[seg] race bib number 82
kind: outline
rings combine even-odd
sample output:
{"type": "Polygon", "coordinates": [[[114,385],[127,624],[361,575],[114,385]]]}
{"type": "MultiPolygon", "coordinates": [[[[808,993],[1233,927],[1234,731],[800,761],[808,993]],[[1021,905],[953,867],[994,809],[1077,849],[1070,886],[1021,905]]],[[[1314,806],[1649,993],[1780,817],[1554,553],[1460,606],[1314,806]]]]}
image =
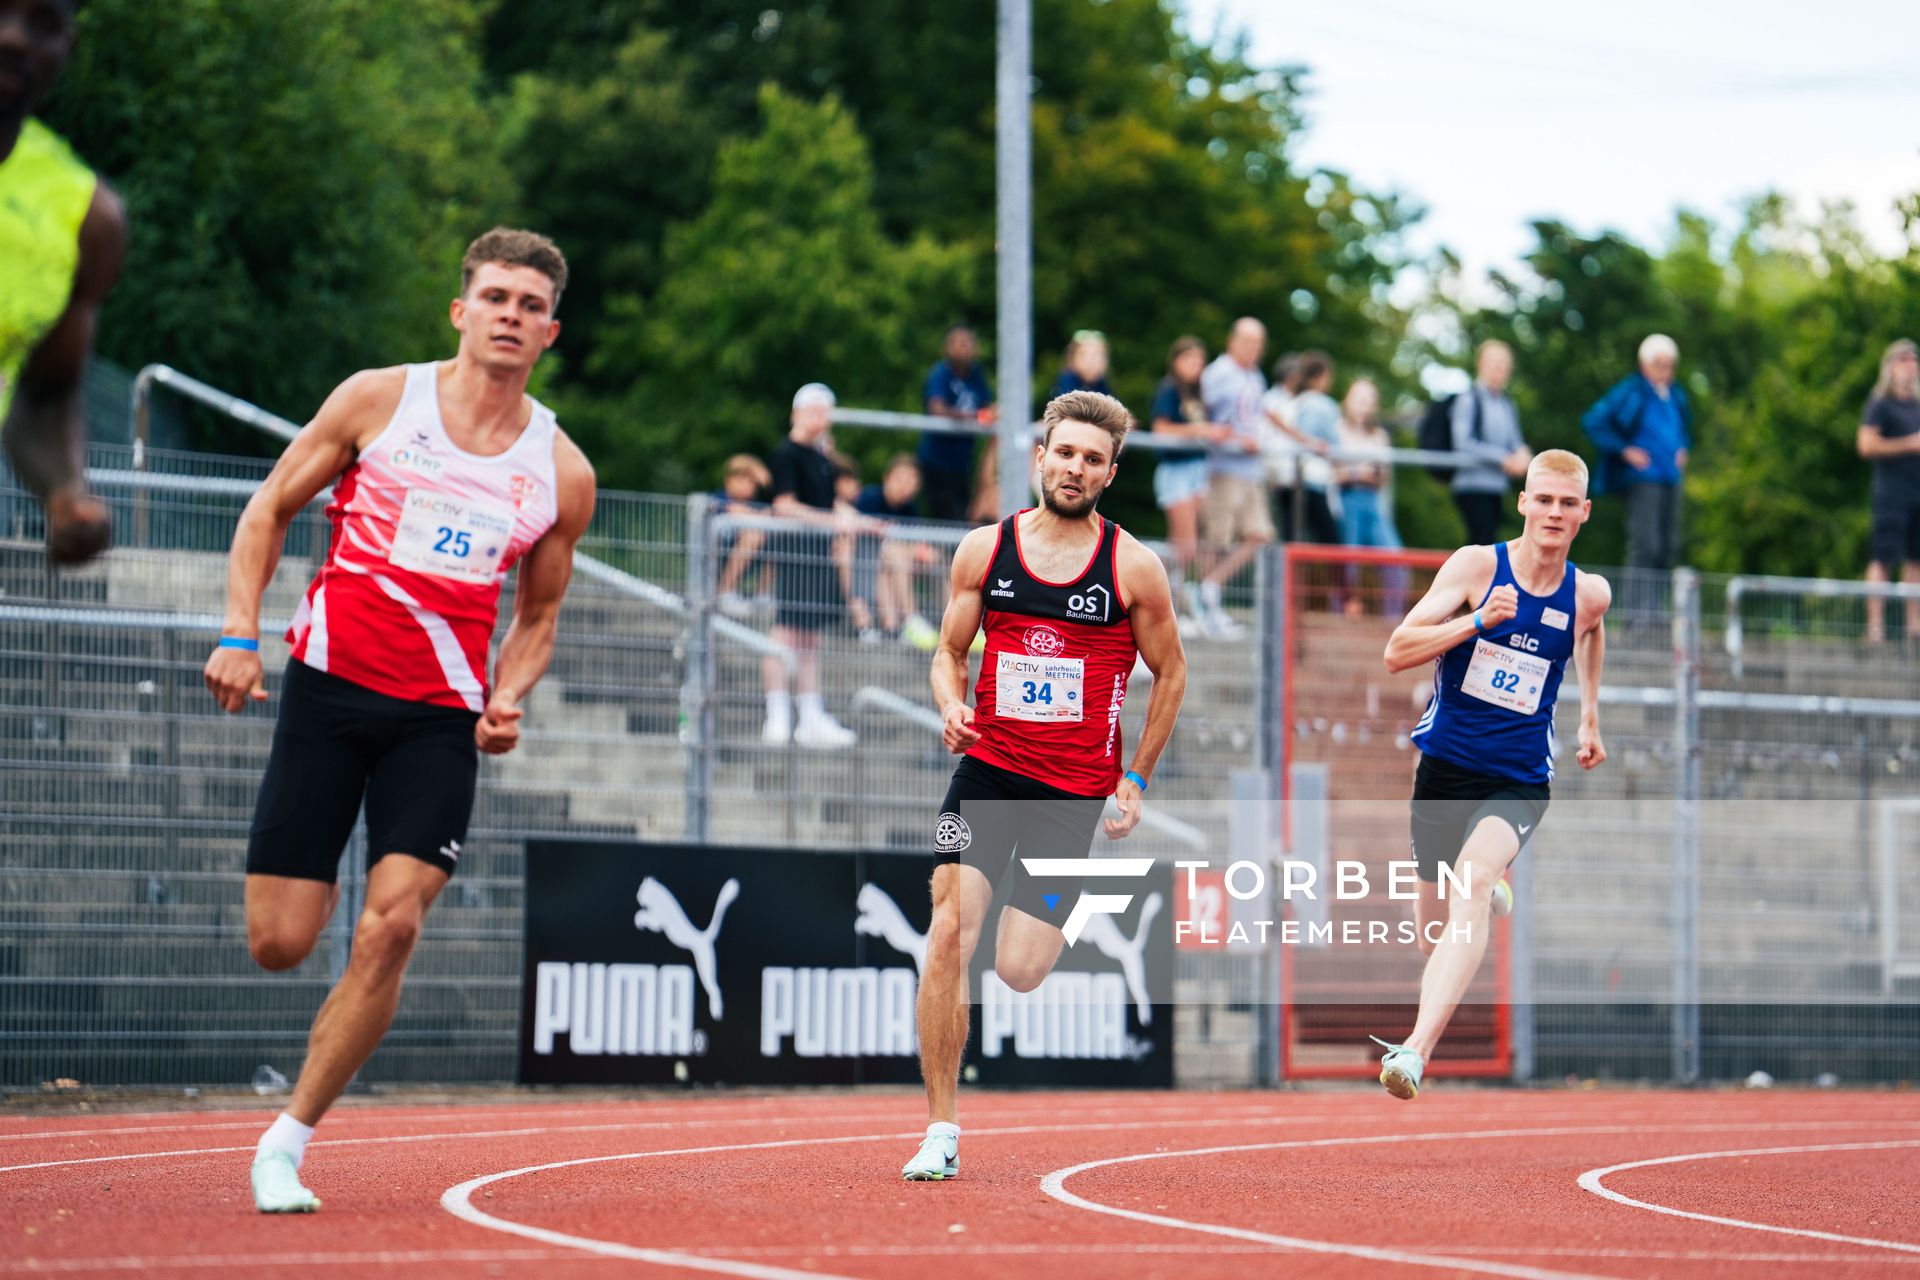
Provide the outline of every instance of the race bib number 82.
{"type": "Polygon", "coordinates": [[[1531,715],[1539,709],[1542,691],[1552,665],[1548,659],[1492,644],[1483,639],[1476,641],[1474,653],[1461,686],[1462,693],[1523,715],[1531,715]]]}

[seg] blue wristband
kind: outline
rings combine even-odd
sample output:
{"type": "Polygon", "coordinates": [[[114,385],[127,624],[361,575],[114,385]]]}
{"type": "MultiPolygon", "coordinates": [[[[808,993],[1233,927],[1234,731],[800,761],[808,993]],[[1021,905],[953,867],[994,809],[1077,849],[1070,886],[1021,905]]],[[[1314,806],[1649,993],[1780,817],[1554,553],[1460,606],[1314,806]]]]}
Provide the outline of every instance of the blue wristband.
{"type": "Polygon", "coordinates": [[[1145,779],[1135,771],[1129,770],[1124,773],[1123,777],[1133,782],[1143,794],[1147,789],[1148,784],[1145,779]]]}
{"type": "Polygon", "coordinates": [[[217,648],[224,649],[235,649],[255,652],[259,650],[259,639],[234,636],[221,636],[217,643],[217,648]]]}
{"type": "Polygon", "coordinates": [[[1477,610],[1473,616],[1473,620],[1476,632],[1479,633],[1484,632],[1484,627],[1480,610],[1477,610]]]}

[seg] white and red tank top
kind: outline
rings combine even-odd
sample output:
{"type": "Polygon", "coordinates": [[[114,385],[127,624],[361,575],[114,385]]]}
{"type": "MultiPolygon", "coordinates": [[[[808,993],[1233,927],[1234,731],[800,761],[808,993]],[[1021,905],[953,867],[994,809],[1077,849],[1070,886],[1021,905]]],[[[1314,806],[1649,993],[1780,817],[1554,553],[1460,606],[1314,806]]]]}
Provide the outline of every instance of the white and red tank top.
{"type": "Polygon", "coordinates": [[[297,660],[387,696],[483,712],[487,696],[487,660],[503,579],[520,557],[552,527],[557,517],[554,447],[557,424],[552,411],[534,401],[531,419],[511,448],[495,456],[472,455],[453,443],[440,416],[436,364],[407,365],[403,396],[389,424],[336,482],[326,513],[333,525],[328,553],[287,631],[297,660]]]}
{"type": "Polygon", "coordinates": [[[1120,715],[1137,652],[1130,621],[1119,591],[1117,559],[1119,527],[1099,516],[1100,536],[1090,559],[1074,579],[1053,583],[1030,573],[1021,554],[1018,522],[1022,513],[1004,519],[982,588],[986,644],[975,694],[975,728],[981,736],[967,755],[1077,796],[1111,795],[1122,773],[1120,715]]]}

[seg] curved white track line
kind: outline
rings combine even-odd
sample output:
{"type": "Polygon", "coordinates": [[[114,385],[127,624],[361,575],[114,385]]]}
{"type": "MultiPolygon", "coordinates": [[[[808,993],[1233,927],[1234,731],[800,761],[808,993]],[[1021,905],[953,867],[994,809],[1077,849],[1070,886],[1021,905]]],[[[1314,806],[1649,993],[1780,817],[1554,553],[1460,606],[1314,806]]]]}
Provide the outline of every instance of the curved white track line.
{"type": "MultiPolygon", "coordinates": [[[[1089,1169],[1131,1161],[1256,1150],[1348,1146],[1410,1141],[1665,1132],[1751,1132],[1756,1129],[1831,1128],[1849,1123],[1807,1121],[1767,1125],[1716,1123],[1673,1125],[1619,1125],[1508,1129],[1293,1140],[1175,1152],[1159,1152],[1095,1161],[1047,1175],[1041,1186],[1053,1197],[1074,1206],[1183,1230],[1207,1232],[1279,1247],[1492,1274],[1524,1280],[1617,1280],[1603,1277],[1464,1258],[1423,1254],[1406,1250],[1308,1240],[1204,1224],[1096,1204],[1064,1191],[1064,1179],[1089,1169]]],[[[474,1225],[544,1243],[616,1257],[726,1274],[787,1280],[826,1273],[760,1269],[741,1261],[626,1245],[514,1222],[485,1212],[472,1204],[471,1195],[483,1187],[518,1177],[563,1168],[667,1156],[715,1154],[787,1147],[917,1139],[923,1134],[912,1132],[775,1140],[766,1142],[625,1153],[550,1162],[476,1177],[448,1189],[440,1198],[444,1210],[474,1225]]],[[[972,1136],[1137,1129],[1159,1126],[1159,1120],[1071,1125],[1031,1125],[968,1129],[972,1136]]],[[[1217,1123],[1240,1124],[1250,1117],[1222,1117],[1217,1123]]],[[[1863,1119],[1858,1124],[1881,1126],[1887,1121],[1863,1119]]],[[[1353,1120],[1357,1117],[1317,1117],[1321,1119],[1353,1120]]]]}
{"type": "Polygon", "coordinates": [[[1920,1254],[1920,1244],[1892,1241],[1761,1223],[1688,1211],[1635,1199],[1603,1186],[1603,1179],[1609,1175],[1626,1170],[1715,1159],[1856,1150],[1879,1150],[1920,1146],[1920,1140],[1830,1144],[1692,1153],[1622,1163],[1590,1170],[1580,1175],[1577,1183],[1587,1191],[1620,1204],[1661,1214],[1737,1228],[1920,1254]]]}

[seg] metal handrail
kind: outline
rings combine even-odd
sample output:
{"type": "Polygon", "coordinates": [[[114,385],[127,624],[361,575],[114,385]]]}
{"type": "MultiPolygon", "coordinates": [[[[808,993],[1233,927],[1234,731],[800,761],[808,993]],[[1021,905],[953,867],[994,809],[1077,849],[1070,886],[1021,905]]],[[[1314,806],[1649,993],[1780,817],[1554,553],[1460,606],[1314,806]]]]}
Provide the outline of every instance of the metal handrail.
{"type": "MultiPolygon", "coordinates": [[[[835,407],[831,412],[831,421],[837,425],[879,429],[906,430],[929,434],[993,437],[997,428],[970,424],[952,418],[922,413],[835,407]]],[[[1246,450],[1156,434],[1147,429],[1130,432],[1124,445],[1127,450],[1143,449],[1155,452],[1200,452],[1236,457],[1254,456],[1246,450]]],[[[1460,468],[1485,463],[1476,455],[1464,452],[1395,448],[1385,452],[1384,459],[1389,466],[1448,467],[1460,468]]],[[[1328,462],[1353,464],[1380,463],[1384,455],[1335,449],[1324,457],[1328,462]]],[[[1042,431],[1041,423],[1033,424],[1036,437],[1042,431]]],[[[1288,450],[1287,457],[1298,456],[1300,451],[1288,450]]]]}
{"type": "Polygon", "coordinates": [[[1724,649],[1732,661],[1732,675],[1738,680],[1743,674],[1744,626],[1740,608],[1744,596],[1749,592],[1771,594],[1795,594],[1822,599],[1892,599],[1920,602],[1920,585],[1893,582],[1873,583],[1862,581],[1763,575],[1734,575],[1726,581],[1725,592],[1724,649]]]}
{"type": "Polygon", "coordinates": [[[145,471],[150,438],[150,402],[153,388],[159,386],[206,405],[241,423],[286,442],[292,441],[300,429],[298,425],[248,402],[182,373],[163,363],[153,363],[142,367],[134,377],[130,394],[133,464],[134,470],[145,471]]]}
{"type": "MultiPolygon", "coordinates": [[[[879,686],[864,686],[853,694],[850,703],[855,709],[870,708],[910,722],[939,734],[944,728],[942,717],[932,709],[879,686]]],[[[1197,828],[1159,810],[1142,806],[1140,825],[1156,830],[1193,850],[1203,852],[1210,846],[1206,834],[1197,828]]],[[[1117,816],[1118,808],[1109,797],[1103,816],[1117,816]]]]}

